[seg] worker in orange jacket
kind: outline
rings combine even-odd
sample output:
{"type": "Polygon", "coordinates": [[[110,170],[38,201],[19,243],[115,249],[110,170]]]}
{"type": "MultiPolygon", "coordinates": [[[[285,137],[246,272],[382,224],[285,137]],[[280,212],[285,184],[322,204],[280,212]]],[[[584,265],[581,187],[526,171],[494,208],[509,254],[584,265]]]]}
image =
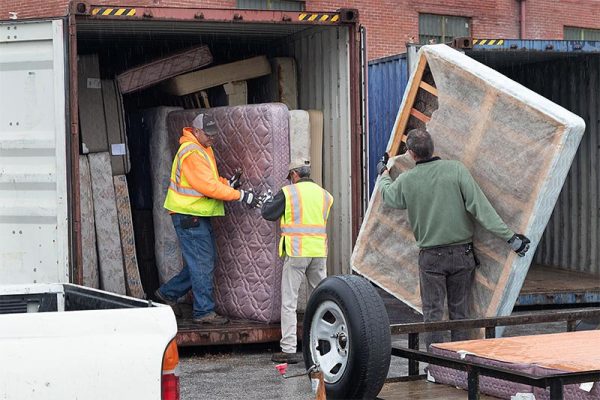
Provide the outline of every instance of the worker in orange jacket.
{"type": "Polygon", "coordinates": [[[157,300],[175,307],[177,299],[186,294],[191,288],[193,293],[193,321],[202,324],[224,324],[228,322],[227,318],[214,313],[213,286],[213,274],[215,255],[215,246],[210,218],[225,215],[224,201],[239,201],[253,208],[260,206],[259,196],[251,190],[239,190],[240,182],[240,173],[235,174],[230,180],[219,176],[212,146],[218,132],[216,123],[210,114],[200,114],[192,121],[192,127],[184,127],[180,142],[180,147],[173,161],[170,184],[164,206],[171,213],[174,226],[180,242],[184,263],[183,268],[180,273],[161,286],[155,293],[157,300]]]}

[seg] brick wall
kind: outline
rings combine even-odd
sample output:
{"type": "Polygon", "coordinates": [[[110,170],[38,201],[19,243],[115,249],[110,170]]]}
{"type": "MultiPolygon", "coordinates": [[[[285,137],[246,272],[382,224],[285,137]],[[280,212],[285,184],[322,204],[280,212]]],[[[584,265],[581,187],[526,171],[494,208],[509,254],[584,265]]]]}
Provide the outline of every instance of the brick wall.
{"type": "MultiPolygon", "coordinates": [[[[473,36],[481,38],[518,38],[520,29],[519,22],[520,7],[518,0],[483,0],[468,2],[453,0],[425,0],[421,1],[407,0],[306,0],[307,10],[330,11],[343,7],[359,9],[361,22],[367,29],[369,58],[372,59],[403,52],[407,41],[418,40],[418,13],[427,13],[470,17],[472,21],[471,26],[473,36]]],[[[573,26],[600,29],[600,0],[524,0],[525,10],[525,28],[523,39],[563,39],[563,26],[573,26]]],[[[0,19],[7,19],[10,11],[17,11],[19,19],[37,17],[58,16],[66,14],[68,0],[0,0],[0,19]]],[[[90,3],[99,4],[142,6],[198,7],[234,8],[237,0],[91,0],[90,3]]]]}

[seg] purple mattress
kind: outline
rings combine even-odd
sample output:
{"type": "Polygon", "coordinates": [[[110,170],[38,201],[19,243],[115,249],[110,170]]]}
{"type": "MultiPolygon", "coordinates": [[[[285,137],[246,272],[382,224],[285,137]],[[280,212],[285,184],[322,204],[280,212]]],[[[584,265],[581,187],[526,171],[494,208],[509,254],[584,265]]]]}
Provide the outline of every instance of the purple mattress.
{"type": "MultiPolygon", "coordinates": [[[[537,400],[550,400],[549,390],[513,382],[502,380],[481,375],[479,384],[481,393],[503,399],[510,399],[518,393],[533,393],[537,400]]],[[[507,369],[537,376],[543,376],[566,372],[559,370],[546,368],[530,363],[520,363],[504,362],[467,353],[462,357],[465,360],[489,366],[507,369]]],[[[468,386],[466,372],[433,364],[429,364],[428,369],[430,377],[437,383],[446,384],[462,388],[466,390],[468,386]]],[[[596,382],[589,391],[580,388],[580,384],[564,385],[564,400],[596,400],[600,398],[600,386],[596,382]]],[[[461,358],[460,354],[456,351],[438,348],[434,344],[430,347],[433,354],[454,358],[461,358]]]]}
{"type": "MultiPolygon", "coordinates": [[[[237,202],[226,202],[226,216],[212,219],[217,249],[217,259],[215,267],[215,299],[217,312],[231,317],[271,323],[279,321],[281,299],[280,286],[283,260],[278,255],[279,224],[262,219],[259,209],[251,210],[237,202]]],[[[214,148],[220,175],[228,178],[236,168],[243,168],[242,188],[250,187],[262,192],[270,189],[275,192],[285,185],[289,160],[289,112],[285,105],[276,103],[228,107],[222,107],[204,110],[190,110],[171,112],[168,117],[168,128],[171,137],[185,126],[190,126],[192,120],[200,111],[214,115],[219,131],[214,148]]]]}

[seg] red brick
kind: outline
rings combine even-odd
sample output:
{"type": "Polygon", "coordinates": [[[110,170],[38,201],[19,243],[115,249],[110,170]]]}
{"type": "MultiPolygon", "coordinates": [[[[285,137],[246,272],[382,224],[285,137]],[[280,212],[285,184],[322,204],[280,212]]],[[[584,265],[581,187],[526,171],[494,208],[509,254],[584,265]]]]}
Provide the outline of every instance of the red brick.
{"type": "MultiPolygon", "coordinates": [[[[478,0],[470,2],[454,0],[426,0],[417,2],[409,0],[347,0],[343,1],[321,0],[306,0],[306,9],[316,11],[333,11],[339,8],[355,8],[359,9],[361,23],[366,27],[368,40],[367,46],[369,59],[405,52],[405,44],[412,36],[418,41],[418,13],[428,13],[471,17],[472,36],[482,38],[518,38],[520,28],[519,21],[520,3],[516,0],[478,0]]],[[[564,26],[573,26],[600,29],[600,0],[523,0],[526,12],[524,39],[562,39],[564,26]]],[[[19,19],[38,17],[61,16],[66,14],[68,0],[0,0],[0,20],[9,18],[9,11],[17,12],[19,19]]],[[[93,4],[102,5],[186,7],[235,8],[237,0],[91,0],[93,4]]]]}

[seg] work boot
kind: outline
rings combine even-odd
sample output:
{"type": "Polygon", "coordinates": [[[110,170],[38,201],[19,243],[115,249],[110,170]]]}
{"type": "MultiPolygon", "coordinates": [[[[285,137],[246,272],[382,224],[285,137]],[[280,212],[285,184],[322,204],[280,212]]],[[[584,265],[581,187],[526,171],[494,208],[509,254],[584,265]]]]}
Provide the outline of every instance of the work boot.
{"type": "Polygon", "coordinates": [[[272,355],[271,360],[274,362],[281,363],[296,364],[302,361],[303,361],[303,357],[301,353],[293,353],[277,352],[272,355]]]}
{"type": "Polygon", "coordinates": [[[174,301],[169,299],[162,294],[158,288],[154,293],[155,298],[160,302],[160,303],[165,304],[171,307],[176,317],[181,317],[181,311],[179,308],[177,301],[174,301]]]}
{"type": "Polygon", "coordinates": [[[230,321],[226,317],[219,315],[214,312],[210,312],[210,313],[202,317],[197,318],[193,318],[193,322],[195,323],[202,324],[219,325],[223,325],[228,323],[230,321]]]}

